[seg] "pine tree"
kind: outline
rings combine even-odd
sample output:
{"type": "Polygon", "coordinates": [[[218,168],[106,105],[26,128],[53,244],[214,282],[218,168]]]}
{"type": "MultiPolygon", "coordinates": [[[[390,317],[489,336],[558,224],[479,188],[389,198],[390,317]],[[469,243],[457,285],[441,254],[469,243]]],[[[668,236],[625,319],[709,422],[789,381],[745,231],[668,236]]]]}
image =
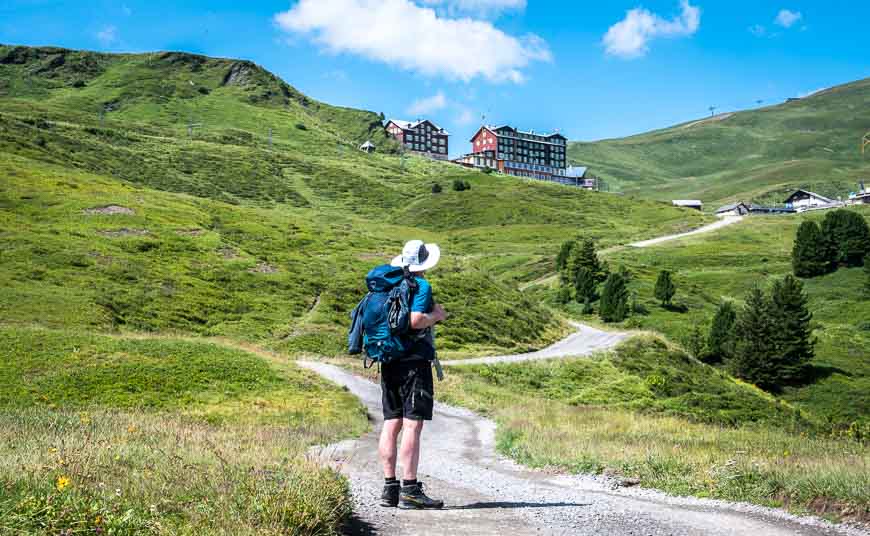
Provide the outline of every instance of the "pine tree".
{"type": "Polygon", "coordinates": [[[808,308],[808,299],[801,282],[789,274],[783,279],[775,282],[771,291],[771,310],[776,330],[774,340],[776,344],[776,357],[778,362],[777,377],[777,385],[781,386],[799,379],[803,377],[807,366],[814,356],[814,348],[815,342],[812,338],[810,323],[812,316],[808,308]]]}
{"type": "Polygon", "coordinates": [[[591,271],[581,265],[575,275],[574,285],[575,291],[575,298],[578,302],[583,303],[587,301],[593,301],[597,298],[596,293],[596,283],[593,275],[591,271]]]}
{"type": "Polygon", "coordinates": [[[582,266],[589,270],[593,275],[596,283],[600,283],[606,279],[607,275],[598,257],[595,247],[594,241],[590,239],[584,239],[577,249],[577,262],[582,266]]]}
{"type": "Polygon", "coordinates": [[[582,314],[588,315],[593,313],[594,311],[591,300],[587,297],[584,302],[584,306],[582,310],[582,314]]]}
{"type": "Polygon", "coordinates": [[[673,297],[676,292],[676,288],[671,276],[670,272],[666,270],[662,270],[659,274],[655,287],[654,292],[655,297],[661,302],[663,306],[669,306],[673,297]]]}
{"type": "Polygon", "coordinates": [[[807,278],[822,275],[830,271],[832,254],[827,239],[822,233],[818,225],[813,221],[803,221],[798,229],[792,252],[792,261],[794,276],[807,278]]]}
{"type": "Polygon", "coordinates": [[[599,308],[599,314],[603,321],[608,322],[619,322],[625,319],[628,313],[628,290],[623,276],[618,273],[611,273],[605,282],[601,297],[601,302],[599,308]]]}
{"type": "Polygon", "coordinates": [[[774,360],[776,353],[776,345],[774,339],[776,330],[769,300],[761,287],[757,286],[751,290],[739,315],[735,326],[736,340],[734,356],[729,363],[732,374],[765,389],[777,388],[777,364],[774,360]]]}
{"type": "Polygon", "coordinates": [[[822,223],[821,231],[832,247],[832,262],[849,266],[861,266],[864,257],[870,252],[870,230],[865,219],[858,213],[844,209],[839,209],[828,213],[822,223]]]}
{"type": "Polygon", "coordinates": [[[578,243],[574,240],[568,240],[570,241],[563,242],[560,249],[555,262],[556,266],[556,270],[560,273],[562,273],[566,266],[570,255],[572,250],[578,243]]]}
{"type": "Polygon", "coordinates": [[[731,301],[723,300],[720,304],[714,316],[707,342],[709,362],[721,362],[730,358],[734,353],[735,340],[734,333],[734,327],[737,316],[736,311],[731,301]]]}
{"type": "Polygon", "coordinates": [[[569,286],[562,285],[559,289],[557,294],[556,301],[560,304],[566,304],[570,302],[572,298],[571,290],[569,286]]]}

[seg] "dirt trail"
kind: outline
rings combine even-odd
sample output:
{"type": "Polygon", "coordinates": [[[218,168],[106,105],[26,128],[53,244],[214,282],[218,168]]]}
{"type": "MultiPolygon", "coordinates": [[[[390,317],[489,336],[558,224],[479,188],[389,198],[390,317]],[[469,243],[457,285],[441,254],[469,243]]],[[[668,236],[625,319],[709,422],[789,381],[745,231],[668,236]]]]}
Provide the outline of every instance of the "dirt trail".
{"type": "Polygon", "coordinates": [[[495,423],[469,411],[436,403],[434,420],[424,428],[422,459],[419,476],[433,496],[445,499],[447,509],[440,511],[409,511],[379,507],[378,500],[382,483],[377,451],[377,436],[381,421],[380,387],[333,365],[311,362],[298,362],[303,366],[348,389],[363,401],[373,420],[373,431],[360,439],[320,448],[314,454],[324,461],[337,465],[350,479],[355,501],[355,516],[350,534],[429,535],[670,535],[726,535],[777,536],[868,535],[856,529],[835,526],[815,518],[798,518],[781,511],[749,505],[691,498],[674,498],[654,491],[632,488],[616,488],[606,479],[592,476],[556,475],[524,468],[495,454],[495,423]]]}
{"type": "Polygon", "coordinates": [[[521,354],[443,361],[442,366],[451,366],[485,364],[506,363],[561,358],[571,356],[587,356],[599,351],[606,350],[614,347],[620,342],[628,338],[631,334],[624,332],[615,332],[603,331],[584,324],[570,322],[577,330],[572,334],[547,348],[534,352],[521,354]]]}

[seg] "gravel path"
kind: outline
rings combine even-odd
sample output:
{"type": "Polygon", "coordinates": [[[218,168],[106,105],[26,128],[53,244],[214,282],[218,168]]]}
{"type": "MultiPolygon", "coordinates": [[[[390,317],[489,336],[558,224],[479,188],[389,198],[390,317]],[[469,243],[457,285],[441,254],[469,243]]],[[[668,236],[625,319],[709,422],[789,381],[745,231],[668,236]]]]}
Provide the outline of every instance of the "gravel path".
{"type": "Polygon", "coordinates": [[[441,511],[409,511],[379,507],[378,502],[382,481],[377,452],[377,435],[381,423],[380,386],[337,367],[322,363],[298,362],[303,366],[350,390],[366,405],[373,421],[373,431],[360,439],[320,448],[312,454],[324,461],[336,464],[351,480],[356,514],[349,534],[430,535],[644,535],[681,536],[685,535],[818,536],[869,536],[866,531],[829,524],[816,518],[792,516],[784,512],[755,506],[700,499],[670,497],[657,492],[635,488],[616,488],[605,477],[554,475],[522,467],[494,453],[495,423],[466,410],[437,403],[434,420],[425,426],[420,476],[433,496],[445,499],[447,507],[441,511]]]}
{"type": "Polygon", "coordinates": [[[725,216],[713,223],[685,233],[664,236],[652,239],[629,244],[630,247],[643,248],[686,237],[709,232],[714,231],[739,222],[743,219],[743,216],[725,216]]]}
{"type": "Polygon", "coordinates": [[[442,361],[443,366],[451,366],[485,364],[504,363],[560,358],[572,356],[586,356],[599,351],[612,348],[622,341],[629,337],[629,333],[603,331],[580,323],[572,322],[570,323],[578,330],[564,339],[546,348],[536,352],[522,354],[476,358],[458,360],[442,361]]]}

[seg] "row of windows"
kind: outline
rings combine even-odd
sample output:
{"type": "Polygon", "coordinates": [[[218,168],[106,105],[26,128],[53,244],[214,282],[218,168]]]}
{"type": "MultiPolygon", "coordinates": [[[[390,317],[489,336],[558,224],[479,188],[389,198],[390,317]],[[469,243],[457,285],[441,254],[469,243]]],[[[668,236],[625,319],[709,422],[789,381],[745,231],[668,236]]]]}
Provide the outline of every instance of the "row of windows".
{"type": "Polygon", "coordinates": [[[521,140],[539,141],[563,146],[567,143],[564,139],[558,138],[552,138],[530,134],[521,133],[519,132],[515,134],[512,132],[504,130],[506,131],[499,131],[500,136],[521,140]]]}
{"type": "MultiPolygon", "coordinates": [[[[516,151],[530,151],[545,152],[548,147],[540,144],[518,144],[516,151]]],[[[499,145],[500,150],[510,150],[514,145],[508,140],[500,140],[498,145],[499,145]]],[[[556,154],[564,154],[565,151],[564,147],[549,147],[549,152],[556,154]]]]}
{"type": "MultiPolygon", "coordinates": [[[[424,140],[423,136],[421,135],[408,134],[406,137],[406,141],[415,142],[413,141],[423,142],[424,140]]],[[[447,146],[447,139],[444,137],[436,137],[434,141],[435,145],[442,145],[447,146]]],[[[425,140],[431,141],[431,137],[427,136],[425,140]]]]}
{"type": "Polygon", "coordinates": [[[416,143],[406,142],[405,145],[408,149],[417,151],[428,152],[433,152],[443,154],[447,153],[446,147],[435,147],[427,146],[421,143],[416,143]]]}

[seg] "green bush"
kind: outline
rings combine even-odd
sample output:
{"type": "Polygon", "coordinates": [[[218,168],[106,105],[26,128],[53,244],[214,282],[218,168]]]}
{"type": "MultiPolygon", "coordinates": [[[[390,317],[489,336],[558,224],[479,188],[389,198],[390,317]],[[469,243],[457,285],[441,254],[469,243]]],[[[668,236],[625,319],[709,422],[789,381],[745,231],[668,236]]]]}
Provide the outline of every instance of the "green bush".
{"type": "Polygon", "coordinates": [[[832,246],[832,262],[848,266],[861,266],[866,255],[870,254],[870,228],[864,218],[856,212],[844,209],[839,209],[828,213],[822,223],[821,233],[832,246]]]}
{"type": "Polygon", "coordinates": [[[672,279],[671,273],[666,270],[662,270],[659,275],[655,285],[654,292],[655,297],[661,302],[663,306],[667,306],[671,304],[671,301],[676,292],[676,287],[672,279]]]}

